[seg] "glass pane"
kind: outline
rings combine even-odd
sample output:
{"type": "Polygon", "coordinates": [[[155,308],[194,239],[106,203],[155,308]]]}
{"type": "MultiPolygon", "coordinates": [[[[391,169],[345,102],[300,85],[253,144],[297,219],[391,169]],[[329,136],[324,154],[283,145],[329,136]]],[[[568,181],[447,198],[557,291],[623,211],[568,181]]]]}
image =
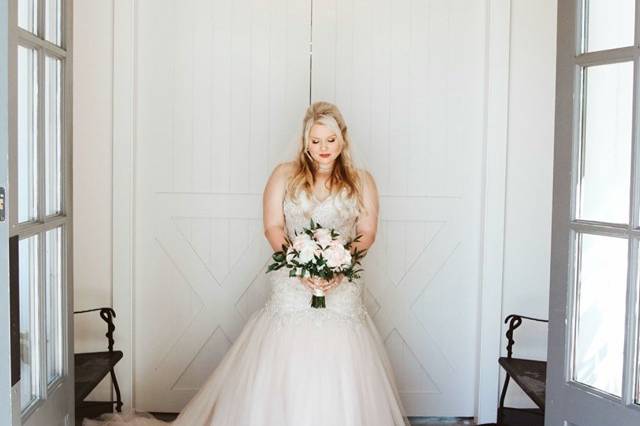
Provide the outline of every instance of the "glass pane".
{"type": "Polygon", "coordinates": [[[62,375],[62,351],[63,347],[62,324],[63,304],[62,279],[62,235],[61,228],[57,228],[46,232],[45,273],[46,311],[46,334],[47,356],[47,378],[49,384],[62,375]]]}
{"type": "MultiPolygon", "coordinates": [[[[640,322],[638,325],[636,340],[637,338],[636,347],[636,366],[637,364],[636,373],[635,393],[634,399],[636,404],[640,405],[640,322]]],[[[637,291],[636,308],[636,312],[638,312],[638,308],[640,308],[640,295],[637,291]]],[[[636,289],[640,292],[640,274],[636,280],[636,289]]],[[[640,264],[640,253],[638,259],[638,264],[640,264]]]]}
{"type": "Polygon", "coordinates": [[[21,410],[27,407],[38,397],[38,344],[38,319],[37,315],[38,283],[38,240],[36,236],[20,240],[19,245],[19,298],[21,373],[20,391],[21,410]]]}
{"type": "Polygon", "coordinates": [[[30,221],[37,217],[37,97],[37,52],[33,49],[19,46],[18,51],[18,169],[18,222],[30,221]]]}
{"type": "Polygon", "coordinates": [[[18,25],[22,28],[35,34],[36,34],[37,30],[37,0],[18,0],[18,25]]]}
{"type": "Polygon", "coordinates": [[[621,396],[625,325],[625,310],[627,270],[627,239],[584,234],[578,234],[578,253],[576,290],[576,325],[573,379],[616,396],[621,396]]]}
{"type": "Polygon", "coordinates": [[[579,180],[576,192],[579,196],[577,215],[579,219],[619,223],[629,223],[629,192],[631,145],[633,81],[633,62],[588,67],[584,72],[584,82],[585,86],[583,104],[583,131],[580,149],[579,180]]]}
{"type": "MultiPolygon", "coordinates": [[[[636,404],[640,405],[640,326],[637,331],[638,335],[637,334],[636,359],[637,366],[636,373],[636,378],[635,401],[636,404]]],[[[640,289],[640,279],[636,284],[640,289]]],[[[636,303],[640,302],[639,300],[636,303]]],[[[638,261],[640,262],[640,258],[638,261]]]]}
{"type": "Polygon", "coordinates": [[[62,0],[46,0],[45,21],[45,39],[57,45],[61,45],[61,6],[62,0]]]}
{"type": "Polygon", "coordinates": [[[584,51],[595,51],[630,46],[634,45],[635,0],[585,0],[585,30],[584,51]]]}
{"type": "Polygon", "coordinates": [[[45,166],[45,196],[46,200],[45,205],[47,215],[55,214],[61,211],[61,131],[62,127],[61,116],[61,60],[47,56],[45,60],[45,166]]]}

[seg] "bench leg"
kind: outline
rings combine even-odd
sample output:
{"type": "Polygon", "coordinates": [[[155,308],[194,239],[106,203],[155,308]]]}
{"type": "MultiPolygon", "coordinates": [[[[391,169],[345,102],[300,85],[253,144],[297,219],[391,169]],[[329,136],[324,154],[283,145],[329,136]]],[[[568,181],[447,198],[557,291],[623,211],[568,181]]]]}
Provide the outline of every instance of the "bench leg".
{"type": "Polygon", "coordinates": [[[122,410],[122,405],[121,395],[118,382],[117,381],[115,373],[113,369],[111,369],[110,372],[111,377],[113,385],[115,390],[116,396],[116,410],[119,412],[123,411],[122,410]]]}
{"type": "Polygon", "coordinates": [[[509,384],[510,378],[509,374],[507,374],[504,382],[501,394],[499,407],[497,415],[497,420],[500,424],[503,420],[503,412],[504,404],[506,396],[508,384],[509,384]]]}

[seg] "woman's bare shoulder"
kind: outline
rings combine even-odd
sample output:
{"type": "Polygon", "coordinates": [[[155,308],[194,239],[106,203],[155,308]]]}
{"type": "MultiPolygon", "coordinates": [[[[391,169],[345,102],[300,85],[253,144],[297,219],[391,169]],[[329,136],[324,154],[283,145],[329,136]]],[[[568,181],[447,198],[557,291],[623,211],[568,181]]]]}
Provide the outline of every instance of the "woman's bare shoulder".
{"type": "Polygon", "coordinates": [[[369,186],[374,185],[375,187],[375,181],[372,174],[367,170],[358,168],[356,170],[361,183],[364,186],[369,186]]]}
{"type": "Polygon", "coordinates": [[[275,166],[268,181],[267,186],[268,187],[273,189],[278,188],[278,191],[284,192],[286,186],[289,181],[293,175],[295,171],[295,162],[284,162],[275,166]]]}
{"type": "Polygon", "coordinates": [[[292,175],[294,171],[296,166],[295,162],[292,161],[280,163],[274,168],[273,175],[282,178],[286,179],[292,175]]]}

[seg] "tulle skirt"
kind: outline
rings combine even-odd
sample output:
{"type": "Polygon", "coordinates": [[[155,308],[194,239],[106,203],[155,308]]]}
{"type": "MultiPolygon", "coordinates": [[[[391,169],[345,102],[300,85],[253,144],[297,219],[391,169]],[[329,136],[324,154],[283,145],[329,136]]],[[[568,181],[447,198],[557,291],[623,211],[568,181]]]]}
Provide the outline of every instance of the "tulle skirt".
{"type": "Polygon", "coordinates": [[[99,421],[84,419],[83,426],[116,426],[123,425],[150,426],[170,424],[174,426],[395,426],[409,424],[400,400],[393,373],[385,347],[373,321],[365,311],[362,322],[331,316],[330,310],[310,308],[303,314],[286,320],[264,307],[252,314],[240,334],[218,366],[173,422],[166,423],[144,413],[106,415],[99,421]]]}

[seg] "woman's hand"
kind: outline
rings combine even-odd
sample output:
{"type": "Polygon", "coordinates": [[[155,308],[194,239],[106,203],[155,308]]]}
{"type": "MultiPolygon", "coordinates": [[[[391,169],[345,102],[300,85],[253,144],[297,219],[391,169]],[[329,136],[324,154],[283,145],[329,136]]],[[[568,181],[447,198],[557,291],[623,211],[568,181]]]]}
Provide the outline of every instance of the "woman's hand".
{"type": "Polygon", "coordinates": [[[301,280],[304,285],[312,291],[315,289],[322,289],[325,293],[337,286],[341,283],[344,274],[337,274],[330,280],[326,280],[316,277],[306,277],[301,280]]]}
{"type": "Polygon", "coordinates": [[[306,286],[309,290],[313,292],[316,288],[321,288],[319,287],[320,283],[320,279],[316,277],[305,277],[300,280],[302,284],[306,286]]]}

